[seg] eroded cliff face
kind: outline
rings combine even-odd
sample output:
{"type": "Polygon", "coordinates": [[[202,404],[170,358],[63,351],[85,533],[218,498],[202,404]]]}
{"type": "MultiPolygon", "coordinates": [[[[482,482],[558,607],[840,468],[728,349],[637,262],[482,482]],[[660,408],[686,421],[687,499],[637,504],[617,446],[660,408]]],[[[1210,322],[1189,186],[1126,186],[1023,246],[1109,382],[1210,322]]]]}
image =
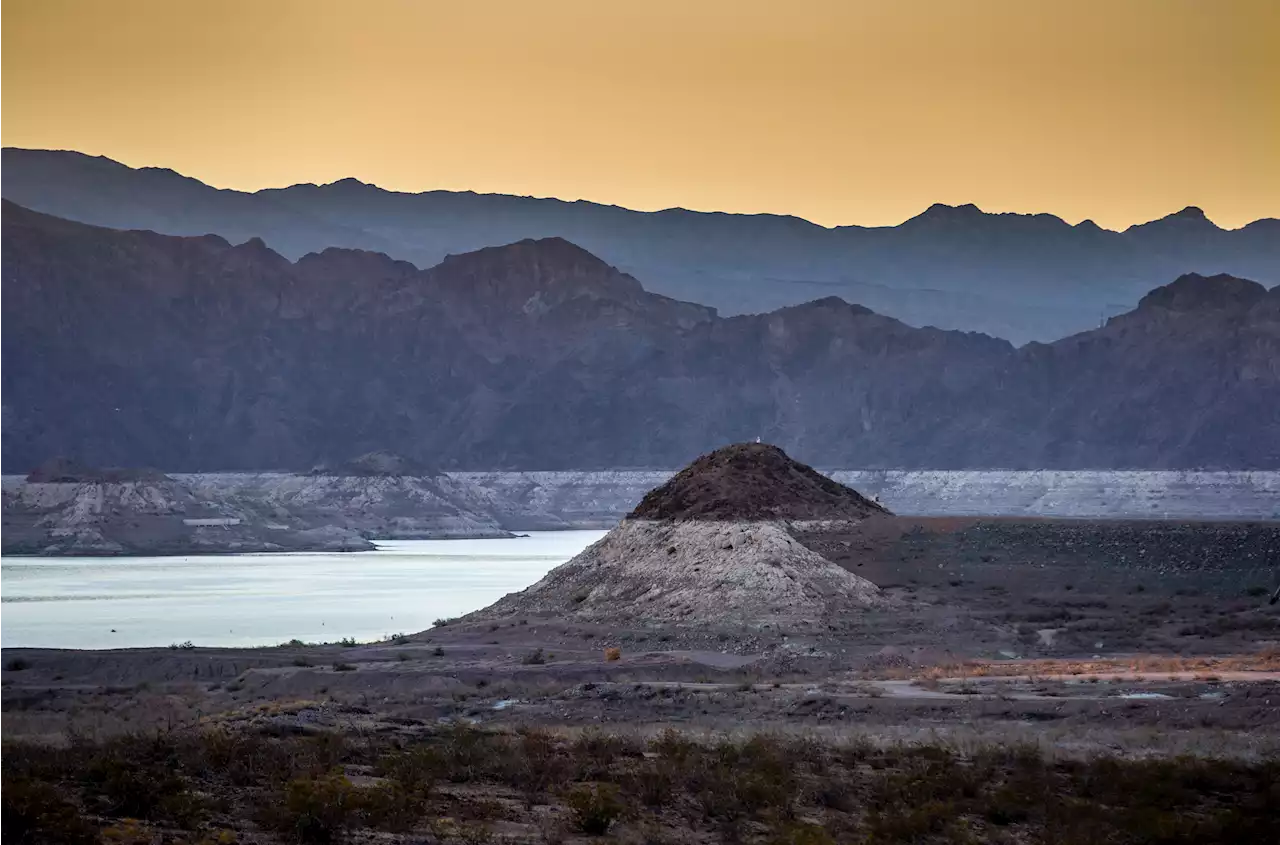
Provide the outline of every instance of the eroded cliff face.
{"type": "MultiPolygon", "coordinates": [[[[997,515],[1067,517],[1196,518],[1280,519],[1280,472],[1118,471],[943,471],[828,470],[828,476],[875,499],[899,515],[997,515]]],[[[670,479],[675,471],[619,471],[607,472],[471,472],[451,474],[487,492],[511,511],[550,513],[576,528],[609,528],[639,504],[646,492],[670,479]]]]}
{"type": "Polygon", "coordinates": [[[118,481],[31,482],[20,478],[5,478],[3,489],[3,553],[10,554],[75,555],[148,555],[284,551],[368,551],[375,547],[356,532],[337,526],[304,523],[285,514],[274,514],[255,500],[208,490],[196,490],[180,479],[118,481]]]}
{"type": "MultiPolygon", "coordinates": [[[[248,551],[282,549],[369,549],[365,539],[435,539],[508,536],[515,531],[612,528],[640,503],[646,492],[670,480],[675,471],[623,471],[450,473],[443,476],[364,478],[278,473],[171,474],[166,482],[78,483],[32,483],[16,476],[4,476],[4,553],[163,553],[167,550],[248,551]],[[243,520],[238,527],[182,525],[182,518],[243,520]]],[[[903,516],[948,515],[1162,518],[1280,519],[1280,472],[948,471],[835,470],[825,473],[903,516]]]]}
{"type": "Polygon", "coordinates": [[[259,507],[311,526],[331,526],[351,531],[365,538],[395,540],[485,538],[500,538],[512,535],[491,511],[492,494],[473,487],[469,482],[444,476],[295,474],[287,473],[235,473],[227,474],[176,474],[195,491],[253,502],[259,507]]]}
{"type": "Polygon", "coordinates": [[[10,554],[146,554],[270,551],[356,551],[373,549],[372,539],[504,538],[512,536],[491,512],[494,495],[461,480],[438,474],[404,475],[405,462],[364,456],[336,474],[331,472],[200,475],[168,475],[152,470],[92,469],[64,460],[50,461],[26,478],[5,477],[3,551],[10,554]]]}

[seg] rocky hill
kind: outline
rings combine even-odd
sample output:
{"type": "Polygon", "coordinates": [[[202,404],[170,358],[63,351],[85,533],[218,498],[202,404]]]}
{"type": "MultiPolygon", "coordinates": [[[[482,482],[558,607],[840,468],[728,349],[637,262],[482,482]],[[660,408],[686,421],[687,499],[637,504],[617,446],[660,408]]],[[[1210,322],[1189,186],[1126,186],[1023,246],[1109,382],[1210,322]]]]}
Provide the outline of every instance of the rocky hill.
{"type": "Polygon", "coordinates": [[[779,448],[770,444],[750,443],[729,446],[700,457],[667,482],[647,493],[628,518],[639,520],[759,521],[764,520],[811,521],[847,520],[888,513],[887,509],[815,470],[791,459],[779,448]]]}
{"type": "Polygon", "coordinates": [[[886,510],[796,461],[774,446],[740,443],[701,457],[665,485],[648,493],[637,510],[598,542],[527,589],[507,596],[469,618],[475,620],[528,615],[624,625],[675,625],[706,628],[751,627],[822,630],[846,623],[861,610],[886,604],[877,586],[816,554],[792,536],[793,520],[811,530],[817,522],[845,526],[889,515],[886,510]]]}
{"type": "Polygon", "coordinates": [[[449,256],[528,239],[560,237],[576,243],[667,296],[708,304],[727,314],[759,313],[834,294],[915,325],[981,331],[1016,342],[1052,340],[1096,326],[1100,318],[1129,309],[1148,290],[1187,271],[1230,274],[1280,284],[1280,220],[1259,220],[1239,230],[1222,230],[1193,207],[1121,232],[1104,230],[1087,220],[1073,226],[1049,214],[987,214],[972,206],[935,205],[898,226],[825,228],[790,216],[701,213],[675,209],[647,214],[593,203],[441,191],[410,194],[391,192],[353,179],[250,193],[216,189],[167,169],[132,169],[109,159],[70,152],[6,148],[2,196],[32,209],[92,224],[186,236],[217,234],[238,245],[259,237],[289,260],[334,247],[382,252],[426,269],[449,256]]]}
{"type": "Polygon", "coordinates": [[[171,472],[312,468],[380,449],[441,470],[676,467],[722,443],[764,438],[817,465],[869,468],[1184,468],[1263,469],[1280,467],[1280,436],[1271,398],[1280,393],[1280,291],[1230,277],[1184,276],[1101,328],[1046,345],[1014,346],[980,334],[916,328],[830,297],[764,314],[721,317],[712,309],[646,292],[637,280],[565,240],[526,241],[454,257],[426,271],[376,253],[329,249],[291,263],[256,240],[235,246],[216,236],[185,238],[98,228],[53,218],[5,203],[3,233],[3,458],[6,468],[29,468],[51,454],[74,453],[100,465],[162,467],[171,472]]]}

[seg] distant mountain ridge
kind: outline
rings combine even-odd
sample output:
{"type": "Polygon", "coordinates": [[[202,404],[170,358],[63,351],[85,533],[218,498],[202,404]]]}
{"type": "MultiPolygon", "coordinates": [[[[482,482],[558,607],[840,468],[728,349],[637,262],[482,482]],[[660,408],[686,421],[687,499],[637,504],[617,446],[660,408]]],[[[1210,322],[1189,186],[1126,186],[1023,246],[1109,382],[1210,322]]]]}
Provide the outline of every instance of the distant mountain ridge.
{"type": "Polygon", "coordinates": [[[167,472],[309,468],[341,457],[383,450],[440,469],[517,470],[677,466],[728,442],[762,439],[815,466],[869,468],[1183,468],[1280,469],[1280,290],[1230,276],[1181,275],[1102,327],[1047,344],[1021,347],[982,334],[914,327],[832,296],[758,315],[722,316],[711,308],[650,293],[635,278],[560,237],[525,241],[451,257],[427,271],[373,252],[331,248],[290,262],[255,239],[236,246],[219,236],[181,237],[94,227],[41,214],[3,203],[3,460],[7,472],[25,472],[53,455],[72,454],[99,465],[162,467],[167,472]]]}
{"type": "Polygon", "coordinates": [[[1115,233],[1087,221],[1073,226],[1052,215],[988,214],[971,205],[936,205],[898,226],[825,228],[796,217],[693,212],[680,209],[644,213],[590,202],[439,191],[395,193],[350,178],[325,185],[304,184],[249,193],[216,189],[172,171],[156,168],[133,169],[105,158],[71,152],[4,149],[3,196],[33,210],[96,225],[180,235],[218,234],[237,244],[257,237],[291,261],[332,246],[381,252],[427,269],[449,256],[525,240],[563,237],[646,283],[647,289],[681,300],[703,303],[727,314],[758,313],[834,295],[914,325],[980,331],[1015,342],[1054,340],[1091,327],[1134,306],[1145,292],[1186,272],[1227,273],[1273,285],[1280,282],[1280,220],[1263,219],[1236,230],[1221,230],[1194,207],[1115,233]]]}

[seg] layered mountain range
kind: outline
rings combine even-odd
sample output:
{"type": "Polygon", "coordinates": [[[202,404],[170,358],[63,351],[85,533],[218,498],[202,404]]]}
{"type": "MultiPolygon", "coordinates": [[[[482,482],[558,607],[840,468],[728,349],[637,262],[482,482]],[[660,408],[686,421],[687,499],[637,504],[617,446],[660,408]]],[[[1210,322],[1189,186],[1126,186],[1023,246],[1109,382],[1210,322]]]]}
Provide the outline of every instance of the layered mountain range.
{"type": "Polygon", "coordinates": [[[6,202],[3,211],[3,458],[7,472],[26,471],[52,455],[69,454],[100,465],[161,467],[168,471],[308,469],[380,449],[441,469],[564,469],[677,466],[726,442],[764,438],[812,465],[865,468],[1280,468],[1280,290],[1230,276],[1183,275],[1100,328],[1050,344],[1014,345],[985,335],[916,327],[831,297],[758,315],[720,316],[714,309],[647,292],[636,279],[562,238],[528,240],[448,258],[426,271],[377,253],[333,248],[291,262],[255,238],[236,246],[220,236],[181,237],[95,227],[37,213],[6,202]]]}
{"type": "Polygon", "coordinates": [[[988,214],[975,207],[936,205],[898,226],[825,228],[791,216],[702,213],[678,209],[647,213],[591,203],[455,192],[396,193],[351,179],[324,185],[307,184],[250,193],[217,189],[167,169],[129,167],[109,159],[68,152],[6,148],[3,152],[3,197],[29,208],[76,221],[123,229],[146,229],[173,235],[218,234],[237,245],[258,238],[290,261],[335,246],[381,252],[425,270],[448,256],[528,239],[565,238],[644,282],[650,291],[715,307],[723,314],[759,313],[834,295],[914,325],[980,331],[1021,344],[1030,340],[1049,341],[1098,326],[1102,318],[1132,309],[1145,292],[1186,272],[1226,273],[1272,285],[1280,282],[1280,220],[1263,219],[1237,230],[1222,230],[1195,207],[1116,233],[1086,221],[1072,226],[1052,215],[988,214]]]}

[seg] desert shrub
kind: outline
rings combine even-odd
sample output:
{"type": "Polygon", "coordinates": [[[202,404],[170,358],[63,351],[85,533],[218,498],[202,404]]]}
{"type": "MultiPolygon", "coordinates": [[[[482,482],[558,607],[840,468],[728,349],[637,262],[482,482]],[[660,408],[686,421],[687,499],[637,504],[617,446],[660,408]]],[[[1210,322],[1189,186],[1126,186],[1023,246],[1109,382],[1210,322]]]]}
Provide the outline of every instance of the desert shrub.
{"type": "Polygon", "coordinates": [[[678,768],[682,768],[689,764],[695,756],[700,754],[702,750],[699,745],[682,733],[672,728],[667,728],[656,738],[650,742],[650,750],[655,753],[662,759],[670,762],[678,768]]]}
{"type": "Polygon", "coordinates": [[[572,762],[567,751],[559,740],[542,729],[534,728],[524,728],[519,731],[502,776],[505,782],[524,793],[528,804],[533,804],[554,785],[570,780],[572,773],[572,762]]]}
{"type": "Polygon", "coordinates": [[[855,809],[857,804],[856,795],[851,782],[843,777],[830,775],[822,778],[813,791],[813,799],[820,806],[841,812],[849,812],[855,809]]]}
{"type": "Polygon", "coordinates": [[[523,657],[522,663],[526,665],[539,665],[547,663],[542,648],[537,648],[523,657]]]}
{"type": "Polygon", "coordinates": [[[407,788],[397,782],[357,790],[357,800],[360,821],[369,827],[395,832],[406,832],[412,830],[425,813],[427,802],[427,793],[416,788],[407,788]]]}
{"type": "Polygon", "coordinates": [[[308,658],[301,656],[293,658],[292,665],[296,667],[309,667],[313,665],[311,661],[308,658]]]}
{"type": "Polygon", "coordinates": [[[457,723],[443,732],[440,737],[439,749],[444,759],[446,778],[452,783],[464,783],[478,780],[493,771],[495,761],[506,756],[505,738],[478,730],[464,723],[457,723]]]}
{"type": "Polygon", "coordinates": [[[356,671],[357,667],[355,665],[343,662],[337,662],[333,664],[333,671],[338,672],[345,672],[356,671]]]}
{"type": "Polygon", "coordinates": [[[626,775],[625,782],[629,792],[635,796],[646,806],[659,807],[669,804],[674,798],[678,781],[677,773],[669,763],[659,760],[646,760],[626,775]]]}
{"type": "Polygon", "coordinates": [[[14,658],[5,663],[4,669],[8,671],[23,671],[31,667],[31,662],[24,658],[14,658]]]}
{"type": "Polygon", "coordinates": [[[446,654],[444,648],[440,646],[436,646],[432,651],[431,654],[436,657],[442,657],[446,654]]]}
{"type": "Polygon", "coordinates": [[[4,842],[16,845],[96,845],[98,839],[95,827],[83,817],[79,807],[67,800],[59,790],[48,784],[21,777],[13,777],[6,774],[0,787],[0,826],[3,830],[4,842]]]}
{"type": "Polygon", "coordinates": [[[173,756],[176,749],[161,740],[136,737],[127,737],[104,744],[91,752],[82,779],[89,791],[97,798],[102,810],[109,815],[146,819],[169,817],[177,809],[180,815],[189,815],[189,804],[183,800],[187,785],[175,770],[173,756]]]}
{"type": "Polygon", "coordinates": [[[625,809],[617,794],[616,786],[608,784],[597,784],[593,786],[581,785],[570,790],[565,797],[565,803],[569,807],[576,829],[585,834],[592,836],[603,836],[625,809]]]}
{"type": "Polygon", "coordinates": [[[625,758],[637,758],[643,756],[643,744],[615,734],[606,733],[598,729],[586,729],[572,742],[571,753],[577,768],[576,779],[581,780],[596,780],[608,777],[615,763],[625,758]]]}
{"type": "Polygon", "coordinates": [[[407,792],[427,797],[444,772],[446,763],[440,751],[430,747],[418,746],[406,750],[392,753],[379,760],[375,770],[379,775],[392,781],[407,792]]]}
{"type": "Polygon", "coordinates": [[[304,845],[328,845],[342,840],[350,829],[358,825],[364,810],[363,797],[347,778],[339,774],[294,779],[287,784],[282,795],[275,796],[259,816],[264,826],[283,834],[304,845]]]}
{"type": "Polygon", "coordinates": [[[438,619],[433,622],[433,627],[446,627],[459,621],[457,616],[451,618],[442,618],[438,619]]]}

